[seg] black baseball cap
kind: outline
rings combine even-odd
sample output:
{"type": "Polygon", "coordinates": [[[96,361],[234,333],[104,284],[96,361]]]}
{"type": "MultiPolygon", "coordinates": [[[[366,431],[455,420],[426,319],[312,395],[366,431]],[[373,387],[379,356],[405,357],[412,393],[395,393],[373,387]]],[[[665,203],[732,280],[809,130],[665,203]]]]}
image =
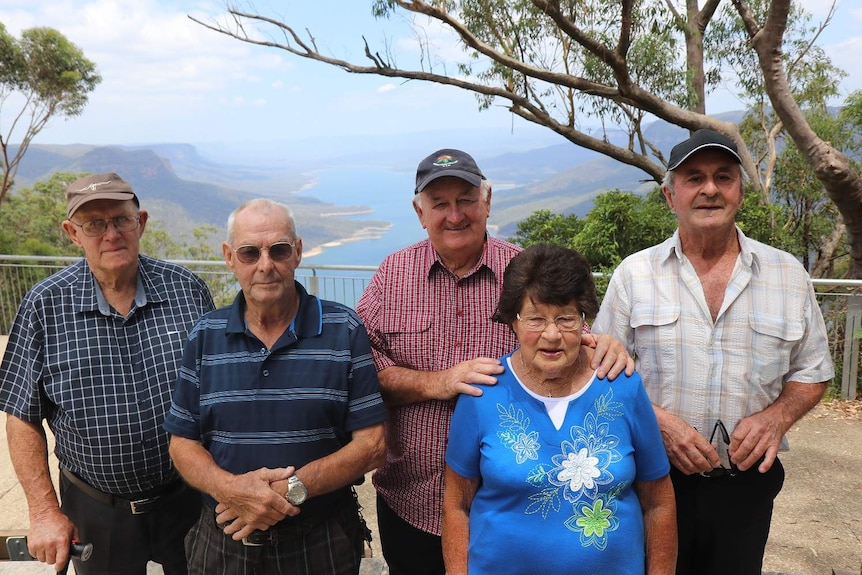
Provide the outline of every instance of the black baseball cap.
{"type": "Polygon", "coordinates": [[[433,153],[421,161],[417,169],[415,194],[422,192],[428,184],[441,177],[448,176],[456,177],[468,182],[475,187],[479,187],[482,181],[486,179],[471,156],[465,152],[454,149],[442,149],[433,153]]]}
{"type": "Polygon", "coordinates": [[[708,129],[702,129],[697,131],[688,139],[674,146],[671,152],[667,170],[670,171],[674,170],[691,156],[699,151],[710,148],[722,150],[732,155],[738,163],[742,163],[736,144],[731,140],[725,136],[715,131],[708,129]]]}

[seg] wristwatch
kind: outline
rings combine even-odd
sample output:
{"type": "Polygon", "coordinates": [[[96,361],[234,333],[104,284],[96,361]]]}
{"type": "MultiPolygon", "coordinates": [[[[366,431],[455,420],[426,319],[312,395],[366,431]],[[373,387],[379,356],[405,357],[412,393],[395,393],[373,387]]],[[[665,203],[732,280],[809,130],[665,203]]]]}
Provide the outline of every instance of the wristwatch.
{"type": "Polygon", "coordinates": [[[308,494],[306,486],[303,483],[296,475],[292,475],[288,480],[288,488],[285,497],[290,504],[298,506],[305,502],[308,494]]]}

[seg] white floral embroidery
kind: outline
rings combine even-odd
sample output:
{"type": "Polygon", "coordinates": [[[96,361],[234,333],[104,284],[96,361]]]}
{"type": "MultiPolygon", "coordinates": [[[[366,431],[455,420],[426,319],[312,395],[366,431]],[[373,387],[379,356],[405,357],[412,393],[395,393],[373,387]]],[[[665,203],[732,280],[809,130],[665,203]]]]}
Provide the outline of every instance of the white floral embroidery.
{"type": "Polygon", "coordinates": [[[585,547],[606,548],[609,535],[619,529],[618,504],[617,499],[620,493],[629,487],[628,482],[618,482],[610,469],[611,464],[621,461],[623,456],[618,449],[621,439],[611,433],[610,422],[623,415],[622,404],[613,400],[613,390],[609,389],[597,399],[593,407],[585,416],[583,425],[570,427],[570,438],[560,442],[560,452],[552,455],[550,461],[539,459],[540,444],[537,432],[529,430],[530,420],[522,411],[511,404],[507,407],[497,404],[501,430],[497,434],[501,441],[515,453],[515,461],[520,465],[529,459],[539,461],[527,472],[526,481],[537,489],[530,495],[525,514],[539,514],[546,520],[568,507],[572,513],[562,522],[567,529],[579,535],[580,544],[585,547]]]}
{"type": "Polygon", "coordinates": [[[581,448],[577,453],[571,452],[561,463],[562,470],[558,472],[557,476],[558,482],[569,482],[569,489],[574,492],[578,492],[584,487],[592,490],[595,486],[595,479],[601,476],[602,472],[598,468],[599,458],[590,456],[586,448],[581,448]]]}

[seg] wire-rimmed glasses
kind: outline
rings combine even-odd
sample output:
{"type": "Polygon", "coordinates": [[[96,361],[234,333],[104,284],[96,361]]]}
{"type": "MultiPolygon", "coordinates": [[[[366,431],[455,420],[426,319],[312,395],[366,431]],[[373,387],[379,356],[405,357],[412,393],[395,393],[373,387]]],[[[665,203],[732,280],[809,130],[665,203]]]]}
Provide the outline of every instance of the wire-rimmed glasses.
{"type": "Polygon", "coordinates": [[[569,332],[581,330],[584,324],[585,315],[559,316],[551,320],[542,316],[531,316],[523,317],[516,313],[516,317],[526,330],[532,332],[543,332],[550,323],[554,323],[560,332],[569,332]]]}
{"type": "Polygon", "coordinates": [[[113,225],[116,230],[121,233],[130,232],[138,228],[140,221],[139,216],[131,216],[125,215],[107,219],[95,219],[80,223],[70,220],[71,223],[80,228],[86,236],[93,237],[99,237],[103,235],[107,232],[109,224],[113,225]]]}

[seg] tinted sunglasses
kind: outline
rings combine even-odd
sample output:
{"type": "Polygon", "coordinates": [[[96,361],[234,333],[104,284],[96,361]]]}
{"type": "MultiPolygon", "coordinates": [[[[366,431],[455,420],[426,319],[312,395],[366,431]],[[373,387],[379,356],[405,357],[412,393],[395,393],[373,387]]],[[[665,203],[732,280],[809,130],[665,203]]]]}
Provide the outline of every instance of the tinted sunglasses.
{"type": "Polygon", "coordinates": [[[267,247],[261,247],[253,245],[242,245],[234,250],[238,260],[245,264],[254,264],[259,260],[263,251],[268,252],[270,259],[275,262],[281,262],[286,261],[291,257],[294,248],[294,244],[287,242],[277,242],[267,247]]]}

